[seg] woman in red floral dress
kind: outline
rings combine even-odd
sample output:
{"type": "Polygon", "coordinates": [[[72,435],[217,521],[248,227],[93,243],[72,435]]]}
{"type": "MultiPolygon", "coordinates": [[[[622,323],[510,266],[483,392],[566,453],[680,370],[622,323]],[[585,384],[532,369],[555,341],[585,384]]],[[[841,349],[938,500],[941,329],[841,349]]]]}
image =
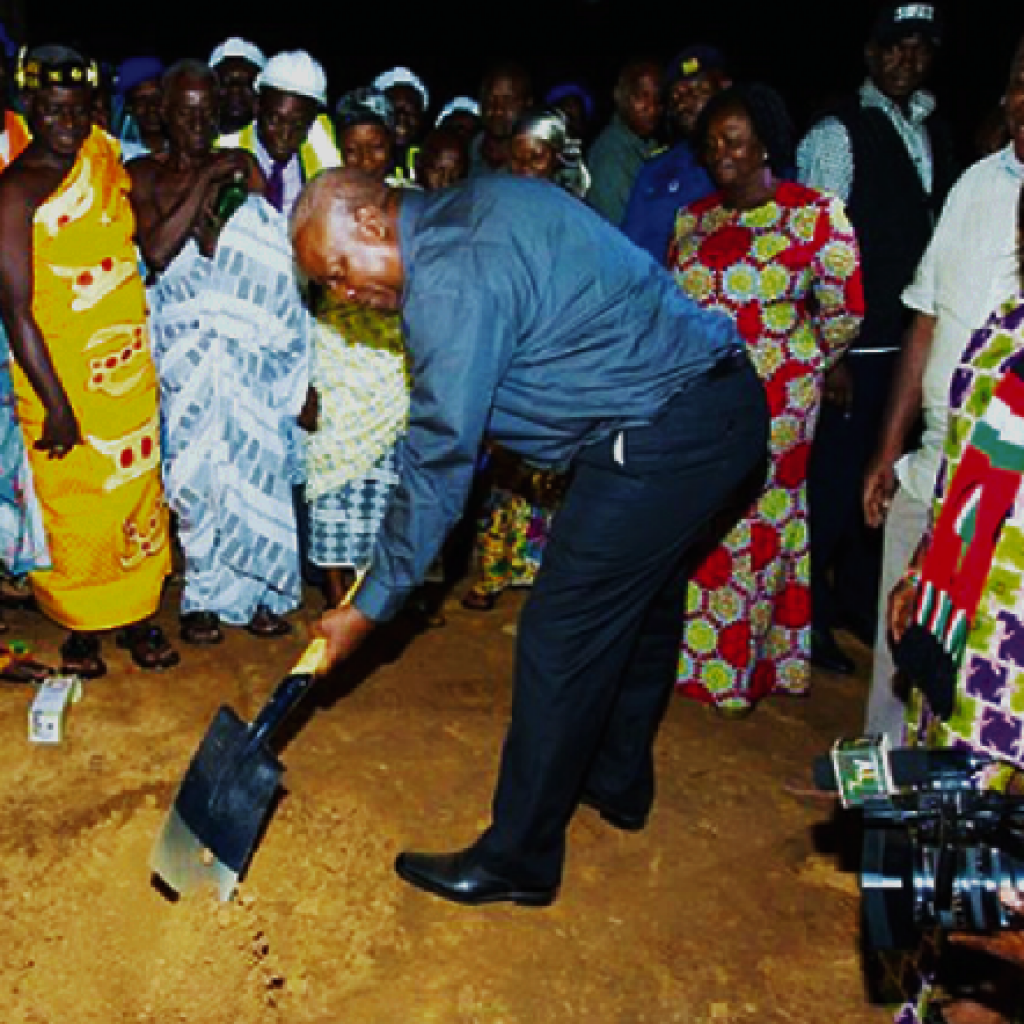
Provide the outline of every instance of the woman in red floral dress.
{"type": "Polygon", "coordinates": [[[863,309],[859,254],[853,229],[839,200],[781,177],[792,164],[792,131],[781,100],[772,89],[754,84],[727,89],[708,102],[697,129],[697,141],[718,191],[679,212],[668,263],[683,291],[702,306],[721,310],[734,319],[767,390],[772,420],[766,485],[755,503],[692,575],[677,683],[682,692],[731,716],[746,716],[760,699],[774,692],[804,694],[810,683],[810,583],[806,469],[821,397],[823,377],[859,330],[863,309]]]}

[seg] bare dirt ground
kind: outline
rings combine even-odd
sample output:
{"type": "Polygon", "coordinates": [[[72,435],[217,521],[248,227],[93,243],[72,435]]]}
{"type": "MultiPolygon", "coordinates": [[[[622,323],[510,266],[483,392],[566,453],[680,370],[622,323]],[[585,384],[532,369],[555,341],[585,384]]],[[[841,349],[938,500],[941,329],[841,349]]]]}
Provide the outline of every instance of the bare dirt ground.
{"type": "MultiPolygon", "coordinates": [[[[147,858],[178,782],[218,706],[225,702],[250,719],[301,649],[320,600],[294,617],[296,636],[266,642],[234,629],[220,648],[182,648],[183,664],[162,675],[140,673],[110,641],[103,646],[110,670],[69,713],[67,739],[51,749],[26,742],[30,687],[0,684],[0,1024],[264,1024],[434,1022],[445,1024],[654,1024],[715,1022],[868,1024],[892,1018],[865,998],[858,947],[856,879],[841,868],[819,834],[832,813],[829,805],[794,799],[780,788],[838,736],[859,733],[868,651],[841,637],[861,668],[855,678],[820,676],[809,700],[773,699],[744,722],[726,722],[684,699],[674,700],[658,742],[660,797],[645,833],[617,833],[586,807],[573,820],[565,881],[558,901],[549,910],[459,908],[407,887],[392,874],[393,857],[403,848],[446,850],[465,845],[484,827],[509,701],[518,595],[507,595],[492,613],[467,612],[449,601],[447,627],[421,634],[372,665],[324,683],[284,752],[287,789],[235,901],[220,905],[211,896],[171,903],[150,883],[147,858]]],[[[29,611],[7,611],[11,637],[29,639],[38,657],[55,663],[62,633],[29,611]]],[[[176,592],[170,591],[161,622],[173,631],[176,592]]]]}

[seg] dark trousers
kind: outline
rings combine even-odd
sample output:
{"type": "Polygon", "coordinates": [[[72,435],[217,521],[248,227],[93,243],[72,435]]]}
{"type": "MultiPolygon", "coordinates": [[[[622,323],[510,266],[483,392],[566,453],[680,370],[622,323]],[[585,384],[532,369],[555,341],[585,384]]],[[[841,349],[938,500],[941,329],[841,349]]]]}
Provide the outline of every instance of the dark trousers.
{"type": "Polygon", "coordinates": [[[852,354],[846,358],[853,377],[853,404],[848,416],[835,406],[823,402],[814,441],[808,474],[808,506],[810,530],[813,620],[818,629],[832,629],[842,624],[844,619],[854,618],[873,636],[881,571],[882,531],[869,529],[864,520],[862,495],[866,465],[874,452],[898,353],[871,355],[852,354]]]}
{"type": "Polygon", "coordinates": [[[541,568],[520,619],[514,700],[494,799],[492,824],[476,847],[484,864],[519,881],[553,886],[560,880],[567,824],[584,788],[629,813],[647,813],[654,797],[653,742],[675,682],[690,556],[716,525],[724,531],[737,516],[767,458],[767,412],[763,386],[744,357],[699,379],[675,397],[654,425],[626,431],[618,453],[614,436],[586,449],[575,459],[573,479],[552,527],[541,568]],[[728,509],[730,523],[720,521],[728,509]]]}

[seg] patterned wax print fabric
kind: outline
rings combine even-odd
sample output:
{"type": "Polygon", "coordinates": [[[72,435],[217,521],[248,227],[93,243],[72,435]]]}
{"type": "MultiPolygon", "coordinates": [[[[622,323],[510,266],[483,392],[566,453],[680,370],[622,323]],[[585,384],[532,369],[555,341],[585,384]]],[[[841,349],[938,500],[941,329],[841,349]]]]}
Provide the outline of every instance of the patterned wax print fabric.
{"type": "Polygon", "coordinates": [[[491,445],[488,455],[491,486],[479,519],[475,543],[478,568],[478,577],[472,588],[473,595],[484,597],[494,596],[509,588],[531,586],[539,569],[553,518],[565,492],[567,477],[563,472],[531,467],[498,445],[491,445]]]}
{"type": "Polygon", "coordinates": [[[476,538],[479,577],[471,590],[479,596],[497,595],[506,589],[531,586],[538,572],[553,517],[553,510],[533,505],[527,499],[513,491],[495,488],[489,494],[476,538]]]}
{"type": "Polygon", "coordinates": [[[144,293],[133,243],[134,221],[128,199],[129,181],[112,138],[94,128],[64,181],[36,212],[33,225],[33,315],[77,417],[83,441],[65,459],[52,459],[34,448],[42,433],[45,409],[16,362],[11,368],[17,407],[49,549],[52,569],[34,571],[30,578],[40,608],[58,623],[74,630],[106,630],[139,621],[155,612],[170,564],[168,524],[160,478],[158,388],[146,330],[144,293]]]}
{"type": "Polygon", "coordinates": [[[318,425],[306,442],[306,492],[310,507],[310,560],[318,566],[368,568],[375,540],[398,478],[395,448],[407,425],[410,387],[400,317],[352,306],[332,305],[316,316],[311,380],[318,396],[318,425]]]}
{"type": "MultiPolygon", "coordinates": [[[[952,718],[944,722],[930,714],[927,704],[915,689],[908,706],[908,738],[935,747],[966,746],[1024,768],[1024,520],[1024,498],[1019,492],[999,533],[978,607],[967,633],[966,650],[957,682],[952,718]]],[[[1024,349],[1024,304],[1019,296],[994,313],[985,326],[974,333],[952,378],[950,393],[950,426],[936,484],[933,521],[938,514],[976,423],[985,415],[998,382],[1012,359],[1024,349]]]]}
{"type": "MultiPolygon", "coordinates": [[[[939,747],[965,747],[990,755],[997,763],[986,770],[986,784],[1001,790],[1024,763],[1024,498],[1020,490],[1000,530],[980,600],[967,634],[965,654],[956,681],[953,712],[948,722],[935,717],[918,689],[911,690],[907,714],[907,743],[939,747]]],[[[974,332],[951,378],[949,428],[936,482],[932,518],[935,522],[978,422],[989,413],[992,397],[1010,362],[1024,350],[1024,299],[1019,295],[995,311],[983,327],[974,332]]],[[[945,998],[941,974],[936,976],[937,950],[926,945],[911,963],[897,963],[908,997],[895,1016],[896,1024],[928,1024],[931,1009],[945,998]]],[[[1020,445],[1020,436],[1006,439],[1020,445]]],[[[1019,1002],[1016,1013],[1024,1012],[1019,1002]]]]}
{"type": "Polygon", "coordinates": [[[297,608],[301,595],[297,531],[292,489],[295,468],[289,464],[289,441],[308,388],[309,317],[300,295],[284,217],[259,196],[251,196],[224,226],[212,258],[205,257],[191,241],[149,290],[153,347],[160,380],[164,445],[164,478],[169,503],[176,516],[186,566],[181,612],[212,611],[233,626],[249,623],[260,604],[279,615],[297,608]]]}
{"type": "Polygon", "coordinates": [[[678,675],[679,690],[700,701],[739,710],[774,692],[802,695],[809,687],[811,610],[806,471],[820,401],[823,373],[836,362],[858,330],[864,307],[858,251],[854,233],[840,201],[798,184],[782,182],[771,201],[750,210],[727,209],[718,193],[681,210],[669,263],[682,290],[703,307],[722,310],[734,319],[767,391],[771,420],[767,482],[758,500],[694,572],[689,591],[678,675]]]}

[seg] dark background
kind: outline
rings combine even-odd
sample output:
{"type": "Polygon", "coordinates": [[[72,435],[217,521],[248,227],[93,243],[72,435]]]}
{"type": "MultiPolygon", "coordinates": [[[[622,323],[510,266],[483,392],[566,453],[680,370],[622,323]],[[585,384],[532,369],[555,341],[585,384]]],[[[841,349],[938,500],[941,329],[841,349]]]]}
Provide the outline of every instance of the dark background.
{"type": "MultiPolygon", "coordinates": [[[[783,92],[801,124],[821,99],[858,85],[864,74],[862,48],[877,5],[863,0],[844,2],[702,0],[701,4],[645,0],[522,0],[518,3],[412,3],[363,0],[359,3],[280,0],[219,3],[194,0],[59,4],[30,0],[25,5],[27,42],[73,42],[98,58],[115,61],[127,55],[153,53],[169,61],[185,55],[206,59],[214,46],[229,35],[241,35],[258,44],[268,55],[286,49],[305,48],[325,64],[332,99],[396,64],[406,64],[423,77],[431,88],[434,111],[455,93],[476,93],[483,68],[496,57],[519,57],[536,73],[540,91],[566,76],[589,83],[606,118],[615,71],[630,56],[644,53],[665,61],[691,41],[712,42],[731,54],[742,76],[767,80],[783,92]]],[[[977,119],[998,101],[1014,46],[1024,30],[1024,3],[988,0],[939,3],[946,22],[946,38],[932,84],[966,148],[977,119]]]]}

